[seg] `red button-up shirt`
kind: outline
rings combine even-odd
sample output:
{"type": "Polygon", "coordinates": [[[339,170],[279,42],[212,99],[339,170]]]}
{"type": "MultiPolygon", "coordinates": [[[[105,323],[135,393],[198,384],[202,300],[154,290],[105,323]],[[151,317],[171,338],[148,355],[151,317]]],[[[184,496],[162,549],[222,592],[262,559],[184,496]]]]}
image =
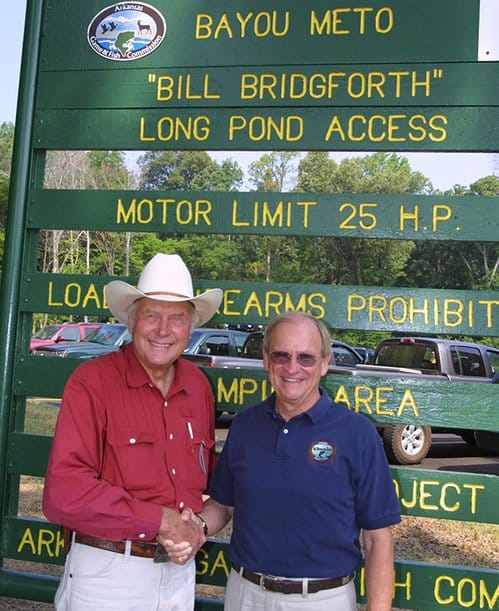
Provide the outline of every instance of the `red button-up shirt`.
{"type": "Polygon", "coordinates": [[[81,364],[69,378],[64,391],[45,479],[43,510],[48,519],[85,534],[115,540],[154,541],[160,525],[163,506],[180,509],[190,507],[198,513],[202,508],[202,497],[215,460],[213,395],[208,380],[195,365],[183,359],[177,360],[174,380],[165,399],[136,358],[132,344],[122,350],[81,364]]]}

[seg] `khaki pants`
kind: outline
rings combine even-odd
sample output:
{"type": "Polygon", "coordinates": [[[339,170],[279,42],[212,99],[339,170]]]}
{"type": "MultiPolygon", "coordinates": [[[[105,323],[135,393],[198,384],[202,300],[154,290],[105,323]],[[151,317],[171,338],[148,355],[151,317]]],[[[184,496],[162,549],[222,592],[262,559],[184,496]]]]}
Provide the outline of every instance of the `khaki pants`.
{"type": "Polygon", "coordinates": [[[170,562],[164,563],[154,563],[152,559],[116,553],[75,543],[71,547],[66,560],[64,573],[55,597],[55,607],[57,611],[187,611],[194,610],[195,580],[195,565],[193,559],[182,566],[170,562]]]}
{"type": "Polygon", "coordinates": [[[323,590],[313,594],[283,594],[268,591],[257,585],[241,577],[233,568],[229,576],[227,584],[224,607],[225,611],[302,611],[306,610],[315,611],[357,611],[355,587],[353,581],[343,586],[327,590],[323,590]]]}

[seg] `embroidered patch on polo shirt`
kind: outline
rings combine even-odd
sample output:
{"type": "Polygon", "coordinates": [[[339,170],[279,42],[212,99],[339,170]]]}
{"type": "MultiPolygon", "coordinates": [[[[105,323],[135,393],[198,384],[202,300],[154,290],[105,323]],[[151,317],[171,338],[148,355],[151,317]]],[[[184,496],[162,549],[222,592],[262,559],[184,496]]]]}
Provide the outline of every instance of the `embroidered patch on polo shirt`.
{"type": "Polygon", "coordinates": [[[334,444],[327,441],[320,440],[312,443],[309,447],[308,451],[310,456],[314,461],[321,462],[331,462],[336,454],[336,447],[334,444]]]}

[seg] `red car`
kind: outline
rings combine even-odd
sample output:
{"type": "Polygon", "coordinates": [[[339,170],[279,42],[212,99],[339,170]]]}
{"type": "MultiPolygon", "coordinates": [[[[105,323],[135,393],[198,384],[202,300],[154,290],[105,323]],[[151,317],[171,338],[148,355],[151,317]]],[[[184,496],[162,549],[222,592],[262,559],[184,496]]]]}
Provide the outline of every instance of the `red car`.
{"type": "Polygon", "coordinates": [[[76,342],[85,340],[89,333],[102,326],[102,323],[63,323],[61,324],[53,324],[45,326],[32,337],[30,341],[30,351],[42,345],[54,344],[60,342],[74,341],[76,342]]]}

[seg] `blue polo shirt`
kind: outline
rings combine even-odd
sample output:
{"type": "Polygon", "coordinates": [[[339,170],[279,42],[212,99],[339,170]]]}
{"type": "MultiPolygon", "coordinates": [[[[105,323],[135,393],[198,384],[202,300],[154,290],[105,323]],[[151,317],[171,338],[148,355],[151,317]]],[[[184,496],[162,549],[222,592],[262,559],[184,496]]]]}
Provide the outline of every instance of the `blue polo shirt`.
{"type": "Polygon", "coordinates": [[[312,408],[286,422],[275,409],[275,395],[235,416],[211,482],[209,493],[219,503],[234,507],[233,527],[230,554],[233,561],[253,571],[277,576],[321,578],[343,576],[357,570],[361,561],[359,537],[361,529],[377,529],[400,522],[400,509],[390,471],[378,432],[368,419],[331,400],[321,387],[321,398],[312,408]]]}

